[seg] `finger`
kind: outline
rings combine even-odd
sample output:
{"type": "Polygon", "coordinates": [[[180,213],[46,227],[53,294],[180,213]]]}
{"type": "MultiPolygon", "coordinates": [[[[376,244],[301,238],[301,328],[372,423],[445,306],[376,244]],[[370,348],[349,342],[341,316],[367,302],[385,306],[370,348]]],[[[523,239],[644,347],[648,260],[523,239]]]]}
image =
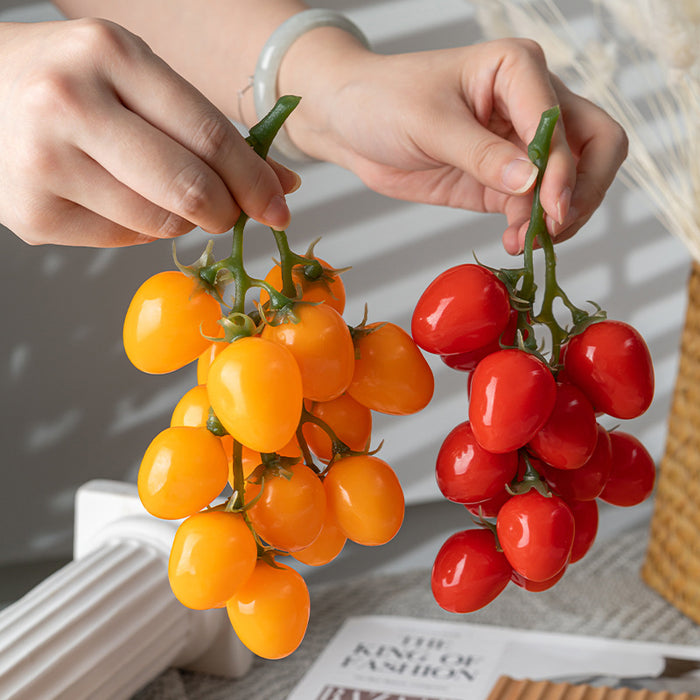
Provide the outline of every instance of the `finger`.
{"type": "Polygon", "coordinates": [[[29,244],[36,245],[51,243],[65,246],[107,248],[141,245],[157,239],[121,226],[73,202],[58,199],[51,203],[50,216],[45,217],[45,223],[40,229],[34,228],[30,231],[19,231],[18,235],[29,244]]]}
{"type": "MultiPolygon", "coordinates": [[[[523,143],[529,144],[535,135],[543,112],[560,104],[560,98],[547,68],[543,52],[537,44],[528,40],[520,40],[514,44],[510,41],[494,83],[494,100],[510,120],[516,133],[523,143]]],[[[568,122],[563,115],[558,121],[552,137],[548,164],[543,179],[540,196],[545,212],[556,221],[563,221],[567,214],[576,181],[576,161],[567,141],[568,122]]]]}
{"type": "Polygon", "coordinates": [[[278,162],[268,157],[267,162],[277,176],[282,187],[284,194],[290,194],[298,190],[302,183],[301,178],[297,173],[278,162]]]}
{"type": "Polygon", "coordinates": [[[506,194],[523,194],[531,190],[537,175],[537,169],[519,147],[505,139],[501,138],[479,123],[465,107],[443,115],[440,130],[431,129],[422,135],[424,141],[420,144],[429,156],[436,160],[453,166],[469,174],[485,187],[506,194]]]}
{"type": "MultiPolygon", "coordinates": [[[[173,71],[155,55],[151,55],[151,60],[138,64],[142,81],[137,90],[133,78],[133,66],[127,61],[107,66],[121,101],[132,111],[207,164],[220,178],[239,206],[251,217],[272,226],[285,227],[289,224],[289,211],[286,205],[283,188],[275,172],[268,163],[257,155],[229,120],[210,103],[189,83],[173,71]]],[[[200,170],[197,176],[204,178],[205,185],[214,188],[209,175],[202,175],[200,170]]],[[[216,219],[226,220],[225,208],[216,212],[216,219]]],[[[215,202],[222,206],[217,195],[215,202]]]]}
{"type": "Polygon", "coordinates": [[[605,195],[627,155],[628,147],[627,137],[621,126],[602,110],[588,101],[566,90],[562,96],[562,112],[568,124],[572,148],[578,155],[576,182],[572,197],[571,209],[567,218],[560,226],[560,230],[568,230],[575,222],[589,218],[602,202],[605,195]]]}
{"type": "Polygon", "coordinates": [[[231,227],[241,211],[225,184],[214,170],[198,157],[136,114],[102,99],[92,106],[90,118],[96,122],[73,137],[76,146],[124,185],[155,205],[197,225],[210,233],[222,233],[231,227]]]}
{"type": "Polygon", "coordinates": [[[91,211],[125,229],[146,235],[150,238],[170,238],[183,235],[194,229],[194,224],[168,210],[158,206],[123,184],[99,164],[81,152],[71,152],[66,168],[61,168],[61,172],[71,171],[71,177],[47,182],[49,189],[59,197],[91,211]]]}

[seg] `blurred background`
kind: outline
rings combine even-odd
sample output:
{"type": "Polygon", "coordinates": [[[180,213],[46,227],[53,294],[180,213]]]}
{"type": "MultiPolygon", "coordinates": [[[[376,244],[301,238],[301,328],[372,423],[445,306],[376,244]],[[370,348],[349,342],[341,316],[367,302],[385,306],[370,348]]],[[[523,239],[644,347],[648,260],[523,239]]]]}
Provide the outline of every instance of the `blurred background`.
{"type": "MultiPolygon", "coordinates": [[[[174,403],[196,382],[193,366],[167,376],[142,375],[128,363],[120,343],[123,317],[134,290],[150,275],[172,267],[170,241],[129,249],[103,250],[29,246],[4,229],[0,233],[2,332],[0,356],[0,437],[0,601],[10,600],[71,557],[74,491],[81,483],[99,477],[134,482],[141,456],[154,435],[168,425],[174,403]]],[[[354,176],[332,165],[313,163],[297,167],[304,184],[289,200],[294,217],[288,233],[292,248],[301,252],[320,235],[316,253],[337,267],[352,266],[344,275],[348,298],[345,316],[349,324],[359,323],[367,303],[371,320],[388,320],[409,328],[412,308],[426,285],[445,268],[477,257],[490,266],[518,266],[500,247],[502,218],[395,201],[369,192],[354,176]]],[[[679,337],[683,322],[690,257],[683,246],[658,223],[647,196],[617,181],[592,221],[573,239],[557,247],[559,282],[575,304],[595,300],[614,318],[632,323],[645,336],[655,361],[657,394],[650,411],[623,427],[639,437],[657,460],[663,452],[667,415],[677,370],[679,337]]],[[[411,507],[422,508],[441,499],[433,478],[435,456],[444,436],[466,417],[466,378],[430,357],[437,384],[434,400],[422,413],[408,417],[375,416],[374,445],[385,440],[380,455],[396,469],[411,507]]],[[[388,53],[465,45],[483,39],[472,3],[462,0],[329,0],[311,4],[342,10],[364,30],[376,51],[388,53]]],[[[250,272],[264,277],[275,251],[270,230],[250,225],[246,246],[250,272]]],[[[1,21],[36,21],[61,18],[51,4],[2,1],[0,7],[1,21]]],[[[197,258],[209,238],[198,230],[178,241],[178,257],[187,264],[197,258]]],[[[585,5],[569,0],[557,4],[579,24],[587,22],[585,5]]],[[[217,250],[226,251],[228,236],[217,241],[217,250]]]]}

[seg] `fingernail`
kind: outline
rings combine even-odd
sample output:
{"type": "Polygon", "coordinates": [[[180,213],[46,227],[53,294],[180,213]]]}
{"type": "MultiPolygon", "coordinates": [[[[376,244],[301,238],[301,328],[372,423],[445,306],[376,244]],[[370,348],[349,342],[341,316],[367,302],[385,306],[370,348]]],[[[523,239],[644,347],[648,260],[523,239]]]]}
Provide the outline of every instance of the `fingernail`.
{"type": "Polygon", "coordinates": [[[578,220],[579,216],[579,212],[575,206],[570,206],[567,212],[565,219],[565,225],[569,226],[578,220]]]}
{"type": "Polygon", "coordinates": [[[556,204],[557,214],[557,220],[560,225],[564,223],[566,217],[569,211],[571,201],[572,193],[571,189],[567,187],[562,192],[556,204]]]}
{"type": "Polygon", "coordinates": [[[503,183],[505,188],[516,194],[522,194],[528,191],[535,181],[538,173],[537,167],[531,162],[524,158],[517,158],[509,163],[506,167],[503,173],[503,183]]]}
{"type": "Polygon", "coordinates": [[[300,178],[299,174],[293,171],[289,172],[295,177],[294,182],[290,188],[288,189],[287,194],[290,194],[297,191],[300,187],[302,183],[301,176],[300,178]]]}
{"type": "Polygon", "coordinates": [[[285,199],[281,194],[276,194],[271,199],[261,217],[262,222],[274,228],[283,229],[287,227],[290,221],[291,215],[285,199]]]}

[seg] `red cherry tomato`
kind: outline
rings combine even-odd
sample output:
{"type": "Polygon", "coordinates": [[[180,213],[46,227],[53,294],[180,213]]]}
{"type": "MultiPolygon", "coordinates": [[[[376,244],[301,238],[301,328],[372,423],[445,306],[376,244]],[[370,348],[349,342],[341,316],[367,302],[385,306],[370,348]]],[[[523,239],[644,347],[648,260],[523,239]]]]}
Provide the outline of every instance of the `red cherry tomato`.
{"type": "Polygon", "coordinates": [[[477,440],[485,450],[496,453],[510,452],[524,446],[540,431],[551,415],[556,400],[556,383],[550,369],[535,356],[519,349],[504,349],[487,356],[478,365],[473,374],[469,404],[469,420],[477,440]]]}
{"type": "Polygon", "coordinates": [[[536,468],[554,491],[565,499],[588,501],[599,497],[610,475],[612,467],[612,449],[609,434],[602,426],[597,425],[597,442],[593,453],[584,465],[575,470],[566,470],[552,467],[542,462],[538,462],[536,468]]]}
{"type": "Polygon", "coordinates": [[[612,431],[610,435],[612,450],[612,466],[611,473],[600,496],[601,499],[613,505],[626,507],[636,505],[647,499],[652,493],[655,481],[656,468],[652,457],[643,445],[636,437],[621,431],[612,431]]]}
{"type": "MultiPolygon", "coordinates": [[[[508,346],[514,345],[517,331],[518,311],[511,309],[509,320],[501,336],[490,343],[474,350],[450,355],[441,355],[441,359],[445,364],[453,369],[466,372],[470,372],[474,370],[480,360],[492,353],[502,349],[501,344],[508,346]]],[[[527,331],[523,336],[527,338],[527,331]]]]}
{"type": "Polygon", "coordinates": [[[510,311],[509,295],[505,286],[490,270],[475,264],[461,264],[446,270],[431,282],[418,300],[412,317],[411,332],[417,344],[428,352],[445,355],[471,351],[497,340],[508,323],[510,311]]]}
{"type": "Polygon", "coordinates": [[[495,496],[480,502],[466,503],[464,505],[468,512],[476,517],[491,518],[496,517],[502,506],[511,498],[512,494],[508,493],[504,488],[495,496]]]}
{"type": "Polygon", "coordinates": [[[511,575],[511,581],[520,587],[530,592],[541,592],[552,588],[563,576],[567,569],[565,565],[559,572],[552,577],[543,581],[532,581],[526,578],[514,570],[511,575]]]}
{"type": "Polygon", "coordinates": [[[650,405],[654,395],[654,372],[650,352],[644,340],[635,328],[621,321],[608,320],[595,323],[569,341],[565,353],[564,368],[570,380],[583,390],[595,408],[609,415],[623,419],[635,418],[645,412],[650,405]]]}
{"type": "Polygon", "coordinates": [[[456,426],[445,438],[438,453],[436,463],[436,481],[443,495],[449,500],[459,503],[476,503],[492,498],[504,490],[505,486],[515,477],[518,467],[518,455],[516,451],[499,454],[490,453],[483,449],[476,440],[469,422],[465,421],[456,426]]]}
{"type": "Polygon", "coordinates": [[[513,568],[525,578],[536,582],[546,581],[556,575],[568,563],[574,539],[574,518],[568,505],[556,495],[544,496],[534,489],[530,489],[526,493],[514,496],[507,501],[500,510],[497,517],[497,533],[499,542],[505,555],[513,568]]]}
{"type": "Polygon", "coordinates": [[[590,549],[597,535],[599,519],[599,514],[597,501],[593,500],[587,501],[573,501],[569,500],[567,503],[574,517],[575,525],[575,531],[573,544],[569,564],[581,560],[590,549]]]}
{"type": "Polygon", "coordinates": [[[431,587],[435,600],[442,608],[450,612],[461,613],[472,612],[490,603],[501,593],[508,583],[511,573],[511,567],[503,553],[497,550],[495,538],[491,530],[478,528],[455,533],[444,542],[435,559],[431,576],[431,587]]]}
{"type": "Polygon", "coordinates": [[[551,415],[541,430],[529,441],[528,446],[533,453],[549,465],[561,469],[578,469],[591,457],[597,442],[597,426],[595,414],[592,406],[582,391],[572,384],[564,383],[557,383],[556,401],[551,415]]]}

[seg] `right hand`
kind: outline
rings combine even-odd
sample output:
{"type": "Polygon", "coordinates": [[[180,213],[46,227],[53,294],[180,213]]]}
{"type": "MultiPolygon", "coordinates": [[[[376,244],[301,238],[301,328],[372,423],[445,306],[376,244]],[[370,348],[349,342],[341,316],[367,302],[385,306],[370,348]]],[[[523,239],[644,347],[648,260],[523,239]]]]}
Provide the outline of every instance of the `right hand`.
{"type": "Polygon", "coordinates": [[[256,220],[279,229],[287,228],[290,214],[283,196],[298,186],[299,176],[278,163],[260,158],[231,123],[205,97],[154,54],[143,41],[121,27],[100,19],[0,25],[0,174],[0,221],[26,242],[105,247],[129,245],[182,235],[197,226],[214,235],[230,230],[242,210],[256,220]]]}

